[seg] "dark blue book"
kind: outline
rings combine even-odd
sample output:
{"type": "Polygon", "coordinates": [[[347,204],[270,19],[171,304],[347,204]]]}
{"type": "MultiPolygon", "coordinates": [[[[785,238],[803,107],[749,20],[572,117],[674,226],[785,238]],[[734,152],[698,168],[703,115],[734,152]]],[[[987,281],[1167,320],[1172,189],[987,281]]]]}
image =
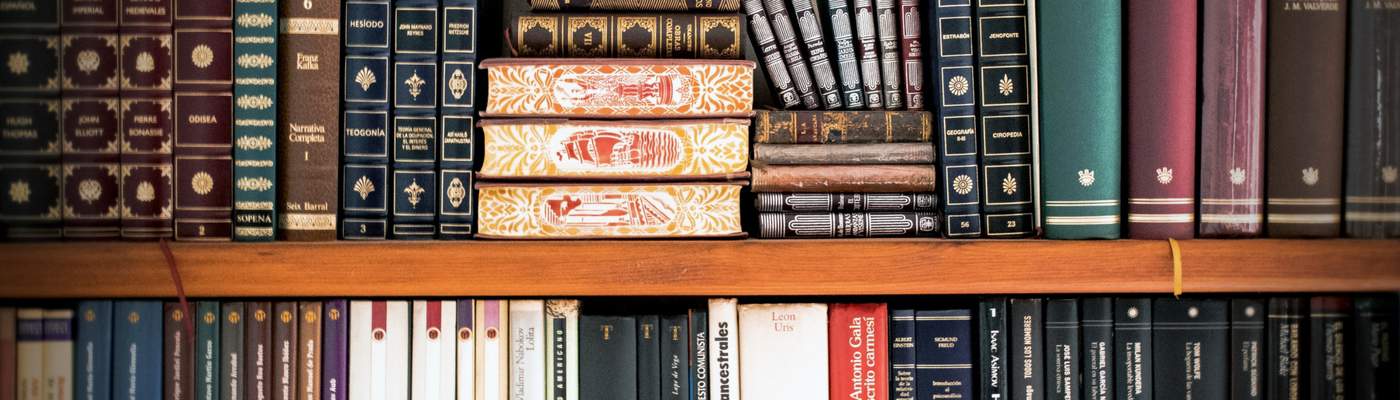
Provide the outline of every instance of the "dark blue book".
{"type": "Polygon", "coordinates": [[[1081,396],[1081,361],[1083,356],[1078,353],[1080,349],[1081,325],[1079,303],[1079,299],[1054,299],[1046,301],[1044,313],[1045,364],[1044,368],[1046,399],[1075,399],[1081,396]]]}
{"type": "Polygon", "coordinates": [[[583,314],[579,320],[579,400],[636,400],[636,367],[637,344],[636,339],[636,318],[629,316],[605,316],[583,314]]]}
{"type": "Polygon", "coordinates": [[[235,59],[233,93],[236,100],[233,112],[234,157],[233,222],[234,228],[233,239],[239,241],[274,241],[274,225],[277,220],[276,207],[277,104],[278,7],[276,2],[261,0],[234,0],[235,17],[233,50],[235,59]]]}
{"type": "Polygon", "coordinates": [[[1119,400],[1151,400],[1153,396],[1153,344],[1152,331],[1153,315],[1152,298],[1117,298],[1114,305],[1114,350],[1116,362],[1114,369],[1115,398],[1119,400]]]}
{"type": "Polygon", "coordinates": [[[1045,380],[1047,376],[1044,363],[1045,354],[1043,302],[1041,299],[1011,299],[1009,303],[1008,336],[1010,343],[1014,344],[1009,349],[1009,381],[1010,400],[1040,400],[1045,398],[1045,380]]]}
{"type": "Polygon", "coordinates": [[[973,369],[972,312],[967,309],[952,309],[950,310],[920,310],[915,314],[916,336],[914,348],[916,355],[916,391],[918,399],[946,398],[951,399],[973,399],[973,369]]]}
{"type": "Polygon", "coordinates": [[[438,58],[440,30],[439,21],[440,2],[436,0],[393,0],[394,32],[391,74],[393,84],[390,159],[392,170],[391,181],[390,228],[389,237],[395,239],[433,239],[435,234],[438,193],[439,187],[436,180],[438,141],[437,112],[440,86],[438,58]]]}
{"type": "Polygon", "coordinates": [[[218,376],[219,400],[244,400],[246,395],[244,385],[244,328],[245,308],[243,302],[226,302],[221,305],[219,336],[218,376]]]}
{"type": "Polygon", "coordinates": [[[981,212],[979,148],[979,125],[977,119],[977,78],[974,62],[976,32],[973,17],[973,6],[970,0],[940,0],[935,9],[936,18],[930,20],[938,39],[937,60],[938,70],[936,75],[938,92],[939,130],[938,160],[944,212],[946,224],[944,231],[946,237],[953,238],[980,237],[983,233],[981,212]]]}
{"type": "Polygon", "coordinates": [[[706,308],[694,308],[689,311],[689,323],[691,343],[690,348],[690,374],[692,390],[689,399],[694,400],[707,400],[709,392],[708,387],[709,382],[708,369],[709,365],[708,352],[708,312],[706,308]]]}
{"type": "Polygon", "coordinates": [[[981,398],[992,399],[1009,399],[1007,359],[1008,355],[1007,340],[1007,323],[1008,303],[1006,298],[989,298],[982,300],[979,304],[979,353],[980,357],[979,372],[979,387],[977,392],[981,394],[981,398]]]}
{"type": "MultiPolygon", "coordinates": [[[[349,331],[348,321],[349,317],[348,300],[328,300],[323,303],[321,368],[321,400],[347,400],[348,381],[349,331]]],[[[463,314],[457,314],[458,318],[466,318],[465,322],[470,324],[471,312],[463,314]]],[[[468,308],[472,302],[466,301],[468,308]]],[[[458,312],[462,312],[463,308],[459,307],[458,312]]]]}
{"type": "Polygon", "coordinates": [[[989,237],[1029,237],[1034,231],[1033,197],[1032,144],[1029,39],[1027,3],[1023,0],[979,0],[976,7],[977,69],[977,112],[981,146],[978,156],[981,167],[982,212],[984,216],[984,227],[989,237]]]}
{"type": "Polygon", "coordinates": [[[662,316],[660,320],[661,328],[663,332],[660,350],[661,366],[662,398],[666,400],[689,400],[690,380],[688,363],[690,336],[689,338],[688,316],[684,314],[662,316]]]}
{"type": "Polygon", "coordinates": [[[220,340],[220,303],[211,301],[201,301],[194,304],[195,328],[193,360],[193,379],[194,395],[193,400],[220,400],[220,369],[221,365],[219,361],[221,351],[220,340]]]}
{"type": "Polygon", "coordinates": [[[478,57],[477,38],[479,11],[476,0],[442,0],[441,16],[442,44],[438,82],[442,84],[438,128],[438,190],[437,235],[439,239],[464,239],[472,236],[474,217],[474,179],[476,131],[475,110],[478,83],[482,73],[476,67],[478,57]]]}
{"type": "Polygon", "coordinates": [[[113,305],[112,301],[85,301],[78,304],[78,319],[76,326],[77,343],[73,377],[76,381],[74,398],[78,400],[112,400],[112,384],[113,305]]]}
{"type": "Polygon", "coordinates": [[[113,356],[111,373],[112,391],[119,398],[127,400],[158,400],[162,398],[162,366],[163,312],[162,303],[158,301],[118,301],[113,304],[114,325],[113,330],[113,356]]]}
{"type": "Polygon", "coordinates": [[[1081,298],[1081,313],[1082,351],[1080,357],[1083,389],[1081,398],[1085,400],[1110,400],[1114,398],[1114,368],[1115,364],[1114,337],[1114,305],[1112,297],[1081,298]]]}
{"type": "Polygon", "coordinates": [[[344,44],[342,78],[342,132],[341,237],[350,240],[386,240],[388,231],[389,173],[390,89],[393,85],[389,77],[393,21],[389,0],[350,0],[345,2],[343,36],[344,44]]]}
{"type": "Polygon", "coordinates": [[[915,311],[911,309],[895,309],[890,312],[890,360],[891,372],[889,388],[890,392],[889,398],[893,400],[916,400],[916,334],[915,311]]]}

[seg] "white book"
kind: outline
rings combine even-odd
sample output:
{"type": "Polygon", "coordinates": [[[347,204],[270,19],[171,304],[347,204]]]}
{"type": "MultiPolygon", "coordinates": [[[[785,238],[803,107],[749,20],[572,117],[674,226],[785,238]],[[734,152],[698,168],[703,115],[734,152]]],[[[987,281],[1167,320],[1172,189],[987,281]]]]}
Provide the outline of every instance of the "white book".
{"type": "Polygon", "coordinates": [[[508,359],[509,349],[507,335],[509,324],[509,302],[505,300],[477,300],[476,305],[474,330],[478,332],[476,374],[477,400],[508,400],[508,359]]]}
{"type": "Polygon", "coordinates": [[[42,309],[19,309],[16,314],[16,341],[17,377],[18,393],[17,400],[43,400],[44,392],[44,370],[43,321],[44,314],[42,309]]]}
{"type": "Polygon", "coordinates": [[[456,313],[455,317],[457,322],[456,337],[456,400],[476,400],[475,376],[476,340],[474,329],[475,301],[468,299],[456,301],[456,313]]]}
{"type": "Polygon", "coordinates": [[[737,306],[737,298],[716,298],[708,300],[708,319],[710,340],[709,375],[710,400],[740,400],[740,383],[739,326],[737,306]]]}
{"type": "Polygon", "coordinates": [[[43,342],[44,400],[73,400],[74,379],[74,346],[73,323],[74,311],[70,309],[54,309],[43,311],[43,322],[44,338],[43,342]]]}
{"type": "Polygon", "coordinates": [[[454,336],[444,336],[444,327],[448,327],[449,332],[456,328],[455,311],[455,301],[414,300],[413,305],[412,394],[412,400],[452,400],[456,395],[455,387],[456,343],[454,336]]]}
{"type": "Polygon", "coordinates": [[[510,363],[509,376],[510,400],[545,400],[546,378],[544,332],[544,300],[509,300],[509,345],[510,363]]]}
{"type": "Polygon", "coordinates": [[[361,400],[407,400],[409,396],[408,376],[409,340],[410,332],[408,303],[404,301],[352,301],[350,307],[351,311],[350,328],[350,363],[349,398],[361,400]]]}
{"type": "Polygon", "coordinates": [[[547,386],[546,395],[548,400],[579,400],[578,385],[578,325],[580,300],[560,300],[549,300],[545,301],[547,358],[547,386]]]}
{"type": "Polygon", "coordinates": [[[743,398],[770,400],[804,400],[828,398],[827,306],[823,304],[802,303],[798,304],[746,304],[738,306],[739,332],[739,352],[745,356],[741,359],[741,381],[740,392],[743,398]]]}

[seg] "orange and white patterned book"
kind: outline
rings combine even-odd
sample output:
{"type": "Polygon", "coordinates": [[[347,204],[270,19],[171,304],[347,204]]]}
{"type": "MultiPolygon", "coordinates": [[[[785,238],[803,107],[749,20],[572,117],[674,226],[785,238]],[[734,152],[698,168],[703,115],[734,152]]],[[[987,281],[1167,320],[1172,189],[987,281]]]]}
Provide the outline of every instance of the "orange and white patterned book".
{"type": "Polygon", "coordinates": [[[478,185],[479,195],[478,237],[525,239],[719,237],[743,236],[740,218],[740,183],[563,185],[526,185],[495,183],[478,185]]]}
{"type": "Polygon", "coordinates": [[[748,135],[749,120],[735,119],[640,121],[588,121],[495,119],[482,121],[485,143],[484,161],[480,174],[482,178],[633,178],[652,177],[725,178],[745,174],[749,156],[748,135]]]}
{"type": "Polygon", "coordinates": [[[596,118],[627,118],[631,119],[721,117],[748,117],[752,115],[754,62],[741,60],[620,59],[528,59],[513,58],[485,60],[480,66],[488,70],[488,98],[486,111],[481,116],[596,118]]]}

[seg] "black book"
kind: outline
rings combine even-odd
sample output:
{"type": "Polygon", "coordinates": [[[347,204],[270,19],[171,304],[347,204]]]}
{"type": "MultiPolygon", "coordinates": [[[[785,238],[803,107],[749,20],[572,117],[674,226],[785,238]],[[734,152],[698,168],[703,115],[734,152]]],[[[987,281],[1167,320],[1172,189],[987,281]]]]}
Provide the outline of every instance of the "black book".
{"type": "Polygon", "coordinates": [[[1148,298],[1120,298],[1115,300],[1114,327],[1115,392],[1117,400],[1152,400],[1153,384],[1152,300],[1148,298]]]}
{"type": "Polygon", "coordinates": [[[843,101],[836,80],[836,76],[825,47],[825,36],[823,32],[821,13],[813,4],[815,0],[791,0],[797,26],[808,64],[813,76],[823,107],[827,109],[838,109],[843,107],[843,101]]]}
{"type": "Polygon", "coordinates": [[[1224,400],[1229,399],[1228,376],[1226,372],[1229,367],[1229,304],[1222,300],[1210,300],[1159,298],[1154,301],[1153,320],[1154,368],[1154,397],[1163,399],[1224,400]]]}
{"type": "Polygon", "coordinates": [[[1045,311],[1046,384],[1045,389],[1049,391],[1047,398],[1055,400],[1078,400],[1081,395],[1081,379],[1080,364],[1083,357],[1077,354],[1080,348],[1081,326],[1078,299],[1054,299],[1046,302],[1045,311]]]}
{"type": "Polygon", "coordinates": [[[1255,400],[1262,399],[1264,394],[1264,377],[1263,364],[1265,360],[1263,345],[1266,309],[1263,301],[1251,299],[1233,299],[1231,303],[1230,338],[1231,344],[1231,371],[1230,376],[1231,400],[1255,400]]]}
{"type": "Polygon", "coordinates": [[[1009,366],[1010,398],[1014,400],[1044,400],[1045,368],[1043,362],[1045,353],[1043,333],[1044,323],[1041,299],[1011,299],[1008,326],[1010,342],[1016,344],[1010,348],[1009,366]]]}
{"type": "Polygon", "coordinates": [[[660,341],[658,336],[660,326],[659,315],[638,315],[637,320],[637,356],[636,360],[637,378],[637,400],[658,400],[662,399],[661,384],[660,341]]]}
{"type": "Polygon", "coordinates": [[[1346,400],[1350,398],[1347,394],[1347,382],[1350,372],[1346,366],[1348,359],[1346,352],[1351,314],[1351,300],[1344,297],[1320,296],[1311,298],[1309,309],[1308,362],[1310,400],[1346,400]]]}
{"type": "Polygon", "coordinates": [[[979,371],[979,388],[980,398],[989,399],[1008,399],[1007,368],[1007,358],[1008,354],[1006,317],[1008,303],[1005,298],[989,298],[981,301],[979,305],[979,347],[980,363],[977,367],[979,371]]]}
{"type": "Polygon", "coordinates": [[[1353,360],[1353,388],[1351,397],[1358,400],[1400,399],[1400,380],[1394,379],[1398,376],[1396,347],[1398,338],[1394,327],[1397,306],[1395,297],[1362,297],[1354,300],[1354,314],[1353,325],[1355,332],[1350,359],[1353,360]]]}
{"type": "Polygon", "coordinates": [[[1291,400],[1300,400],[1305,392],[1304,386],[1306,382],[1303,378],[1303,366],[1306,346],[1303,341],[1306,337],[1304,333],[1303,317],[1306,310],[1302,298],[1271,298],[1267,307],[1267,352],[1264,358],[1267,360],[1266,399],[1291,400]]]}
{"type": "Polygon", "coordinates": [[[629,316],[585,315],[580,316],[579,329],[579,395],[581,400],[637,400],[637,363],[636,318],[629,316]]]}
{"type": "Polygon", "coordinates": [[[664,316],[660,318],[661,336],[660,349],[660,362],[661,390],[662,398],[668,400],[688,400],[690,396],[689,353],[689,346],[690,340],[687,315],[682,314],[664,316]]]}
{"type": "Polygon", "coordinates": [[[1082,398],[1086,400],[1109,400],[1114,398],[1115,379],[1114,372],[1114,328],[1113,299],[1105,297],[1081,299],[1081,317],[1082,351],[1080,356],[1083,387],[1082,398]]]}
{"type": "Polygon", "coordinates": [[[709,364],[708,355],[708,321],[706,308],[694,308],[689,310],[690,346],[690,374],[692,385],[690,400],[709,400],[708,380],[708,368],[709,364]]]}

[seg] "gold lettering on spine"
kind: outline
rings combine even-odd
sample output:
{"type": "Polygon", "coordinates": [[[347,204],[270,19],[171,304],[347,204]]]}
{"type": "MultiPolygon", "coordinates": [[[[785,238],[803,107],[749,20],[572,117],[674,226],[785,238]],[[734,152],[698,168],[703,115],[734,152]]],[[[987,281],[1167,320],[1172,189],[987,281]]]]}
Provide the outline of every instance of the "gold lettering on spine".
{"type": "Polygon", "coordinates": [[[286,18],[281,21],[281,33],[288,34],[339,35],[339,20],[332,18],[286,18]]]}

